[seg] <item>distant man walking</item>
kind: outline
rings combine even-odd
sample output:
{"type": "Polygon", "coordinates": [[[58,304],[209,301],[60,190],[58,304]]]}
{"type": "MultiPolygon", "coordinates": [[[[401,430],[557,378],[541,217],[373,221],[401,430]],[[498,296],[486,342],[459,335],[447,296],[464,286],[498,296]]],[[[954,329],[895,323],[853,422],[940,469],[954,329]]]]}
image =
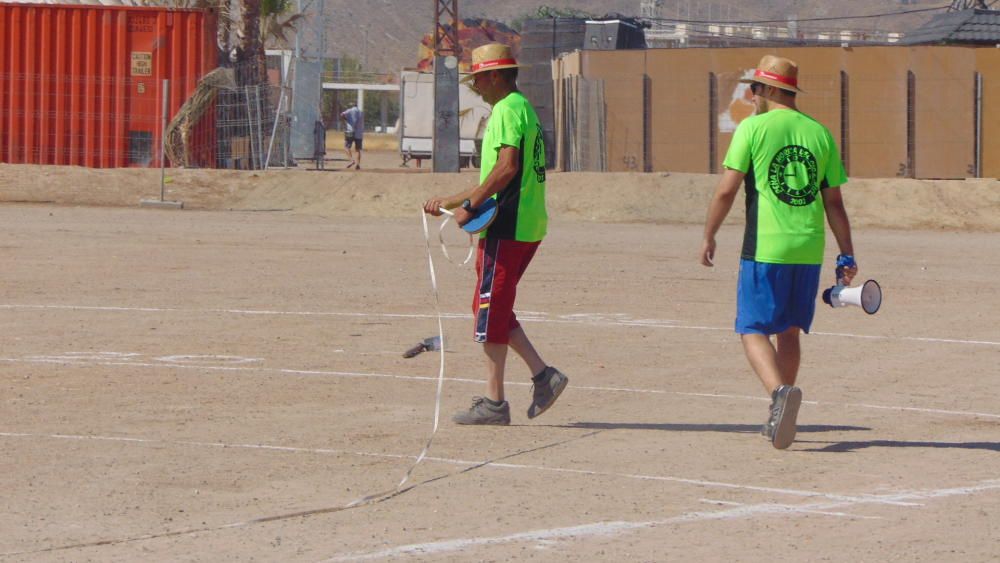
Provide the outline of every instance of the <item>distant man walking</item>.
{"type": "Polygon", "coordinates": [[[568,378],[558,370],[546,364],[530,342],[513,311],[517,286],[547,231],[547,214],[545,204],[545,155],[541,125],[533,108],[516,86],[518,66],[507,45],[489,44],[475,49],[472,54],[472,73],[462,81],[473,81],[472,86],[492,108],[482,145],[480,182],[478,186],[448,197],[434,197],[424,203],[425,213],[441,215],[440,208],[455,209],[455,218],[460,226],[468,222],[487,199],[496,197],[498,210],[496,219],[480,238],[477,259],[477,286],[473,301],[474,341],[482,343],[487,360],[487,384],[485,397],[475,397],[470,408],[456,414],[452,419],[459,424],[507,425],[510,421],[510,407],[504,395],[505,364],[509,346],[526,362],[533,376],[532,402],[527,412],[528,418],[534,418],[551,407],[568,383],[568,378]]]}
{"type": "Polygon", "coordinates": [[[364,112],[353,103],[349,103],[349,108],[340,114],[346,125],[345,132],[345,151],[350,162],[347,166],[348,169],[354,167],[356,171],[361,169],[361,163],[364,129],[364,112]],[[352,155],[351,149],[353,144],[356,156],[352,155]]]}
{"type": "Polygon", "coordinates": [[[746,223],[738,280],[735,331],[740,334],[745,354],[772,399],[768,421],[761,431],[777,449],[785,449],[794,441],[797,415],[803,392],[795,385],[801,358],[799,331],[808,332],[813,319],[825,242],[824,213],[841,251],[836,264],[846,284],[857,274],[849,221],[839,187],[848,180],[833,138],[826,127],[796,109],[798,66],[789,59],[768,55],[762,58],[750,83],[756,114],[739,123],[724,161],[725,170],[708,210],[701,252],[701,264],[712,267],[716,248],[715,235],[731,208],[742,181],[746,186],[746,223]]]}

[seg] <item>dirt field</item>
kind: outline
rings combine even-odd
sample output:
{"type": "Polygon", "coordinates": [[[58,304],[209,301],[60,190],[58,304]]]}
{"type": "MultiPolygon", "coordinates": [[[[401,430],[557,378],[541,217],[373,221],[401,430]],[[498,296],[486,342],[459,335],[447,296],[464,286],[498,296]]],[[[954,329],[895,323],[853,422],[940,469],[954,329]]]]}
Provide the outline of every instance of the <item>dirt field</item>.
{"type": "MultiPolygon", "coordinates": [[[[776,451],[757,433],[769,405],[732,332],[737,254],[742,235],[738,208],[722,231],[716,269],[697,265],[701,221],[714,178],[693,176],[552,174],[552,230],[521,286],[517,312],[545,359],[569,375],[571,384],[554,409],[529,422],[529,373],[512,357],[506,386],[515,417],[509,428],[458,428],[448,418],[483,390],[483,361],[470,335],[471,270],[447,263],[433,244],[446,341],[441,423],[428,458],[415,468],[411,490],[382,502],[343,510],[347,503],[397,485],[432,431],[439,353],[403,360],[401,352],[438,331],[418,204],[422,198],[475,180],[475,174],[445,175],[400,171],[392,155],[374,155],[372,171],[221,173],[170,171],[168,199],[183,199],[189,211],[138,208],[138,199],[158,194],[159,171],[102,171],[0,165],[0,249],[5,267],[0,309],[3,349],[0,353],[0,561],[306,561],[382,560],[697,561],[995,561],[1000,555],[1000,398],[996,395],[999,351],[1000,197],[997,182],[858,181],[847,195],[862,279],[877,278],[886,292],[878,315],[820,305],[812,334],[805,337],[799,438],[788,451],[776,451]]],[[[454,255],[464,242],[449,230],[454,255]]]]}

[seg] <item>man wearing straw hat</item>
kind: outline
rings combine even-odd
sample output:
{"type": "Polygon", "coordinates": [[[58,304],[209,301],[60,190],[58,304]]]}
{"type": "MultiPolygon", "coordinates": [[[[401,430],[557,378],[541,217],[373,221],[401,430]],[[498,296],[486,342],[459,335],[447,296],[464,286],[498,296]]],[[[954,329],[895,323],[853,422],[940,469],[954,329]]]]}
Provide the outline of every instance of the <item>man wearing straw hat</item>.
{"type": "Polygon", "coordinates": [[[483,344],[487,362],[487,383],[485,396],[474,398],[471,407],[456,414],[452,419],[459,424],[482,424],[505,425],[510,423],[510,407],[504,396],[505,364],[509,346],[527,363],[533,377],[532,402],[527,411],[528,418],[534,418],[552,406],[569,381],[565,375],[545,363],[524,332],[513,311],[516,287],[547,231],[547,215],[545,205],[545,155],[542,129],[534,109],[515,85],[519,66],[507,45],[495,43],[478,47],[472,53],[471,74],[462,79],[493,107],[483,141],[479,185],[449,197],[434,197],[424,203],[424,212],[440,216],[440,208],[453,209],[457,224],[463,225],[473,217],[477,208],[490,198],[497,199],[497,216],[480,238],[477,257],[477,286],[473,302],[474,340],[483,344]]]}
{"type": "Polygon", "coordinates": [[[769,55],[762,58],[752,78],[740,81],[750,84],[756,114],[739,123],[723,163],[725,170],[708,210],[701,252],[701,264],[712,267],[716,248],[715,236],[732,205],[742,182],[746,189],[746,223],[738,280],[735,331],[740,334],[745,354],[772,399],[769,418],[762,431],[776,449],[785,449],[795,440],[797,412],[802,399],[802,392],[795,384],[801,357],[799,338],[800,331],[808,332],[813,318],[825,243],[824,214],[841,252],[836,261],[847,285],[857,273],[849,222],[839,187],[848,180],[832,136],[826,127],[797,110],[798,66],[790,59],[769,55]]]}

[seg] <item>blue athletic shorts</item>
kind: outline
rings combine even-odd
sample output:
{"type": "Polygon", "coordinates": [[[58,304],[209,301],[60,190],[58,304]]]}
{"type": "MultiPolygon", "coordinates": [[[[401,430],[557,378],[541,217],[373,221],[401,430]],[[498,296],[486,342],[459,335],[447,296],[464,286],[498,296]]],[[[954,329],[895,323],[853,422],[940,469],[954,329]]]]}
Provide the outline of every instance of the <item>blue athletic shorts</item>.
{"type": "Polygon", "coordinates": [[[772,264],[741,259],[737,292],[737,315],[735,323],[735,331],[740,334],[757,333],[770,335],[780,333],[796,325],[808,334],[814,315],[821,265],[772,264]]]}

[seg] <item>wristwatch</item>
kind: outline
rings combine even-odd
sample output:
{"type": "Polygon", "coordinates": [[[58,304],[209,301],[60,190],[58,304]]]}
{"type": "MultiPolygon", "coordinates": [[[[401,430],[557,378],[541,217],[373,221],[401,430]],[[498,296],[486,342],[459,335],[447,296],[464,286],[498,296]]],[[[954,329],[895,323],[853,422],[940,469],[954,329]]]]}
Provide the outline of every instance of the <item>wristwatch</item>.
{"type": "Polygon", "coordinates": [[[471,213],[475,213],[475,209],[472,205],[470,199],[465,199],[461,204],[461,208],[471,213]]]}

